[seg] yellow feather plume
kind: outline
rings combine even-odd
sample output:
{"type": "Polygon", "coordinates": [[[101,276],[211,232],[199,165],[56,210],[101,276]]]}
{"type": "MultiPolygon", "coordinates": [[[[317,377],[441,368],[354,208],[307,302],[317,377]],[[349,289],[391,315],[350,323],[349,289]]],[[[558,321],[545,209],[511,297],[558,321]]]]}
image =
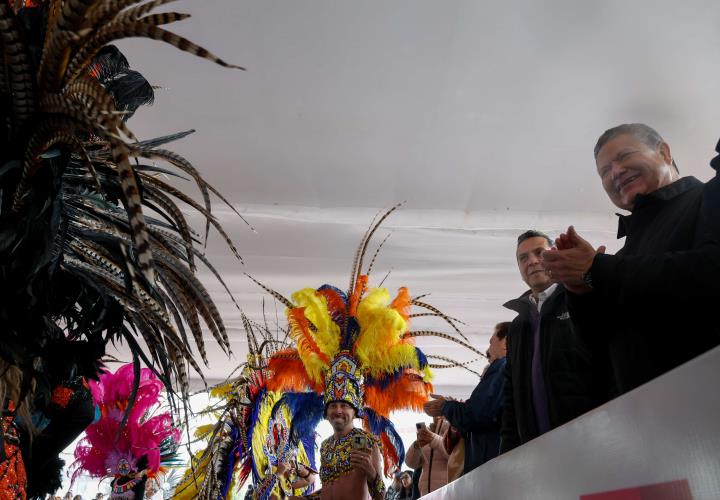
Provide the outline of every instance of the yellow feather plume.
{"type": "Polygon", "coordinates": [[[419,370],[419,366],[415,349],[414,342],[401,338],[408,328],[408,323],[397,310],[390,307],[390,294],[386,288],[376,288],[370,290],[358,306],[357,318],[361,328],[360,335],[355,346],[355,353],[365,372],[375,377],[394,372],[398,367],[410,367],[419,370]]]}
{"type": "Polygon", "coordinates": [[[192,459],[195,467],[195,474],[193,474],[193,470],[189,467],[185,472],[181,481],[176,487],[173,499],[184,500],[191,500],[199,498],[198,488],[201,486],[205,479],[206,472],[209,467],[209,456],[200,461],[200,457],[205,450],[198,450],[192,459]]]}
{"type": "Polygon", "coordinates": [[[295,340],[306,370],[310,378],[317,383],[323,383],[323,375],[329,366],[328,362],[324,360],[310,349],[301,341],[305,335],[310,335],[318,348],[330,361],[338,351],[340,339],[340,327],[334,323],[327,309],[326,299],[311,288],[306,288],[292,294],[292,300],[296,306],[304,308],[304,315],[316,328],[316,332],[304,331],[296,324],[291,321],[291,328],[290,335],[295,340]]]}

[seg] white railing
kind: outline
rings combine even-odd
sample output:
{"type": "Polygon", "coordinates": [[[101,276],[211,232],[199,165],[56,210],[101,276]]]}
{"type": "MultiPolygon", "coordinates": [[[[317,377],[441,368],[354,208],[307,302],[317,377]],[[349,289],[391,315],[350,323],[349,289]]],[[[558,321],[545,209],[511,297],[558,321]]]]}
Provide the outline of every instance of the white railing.
{"type": "MultiPolygon", "coordinates": [[[[454,499],[533,500],[620,500],[631,499],[656,500],[720,500],[720,348],[716,348],[672,371],[522,446],[487,463],[443,488],[425,496],[424,500],[454,499]]],[[[693,341],[689,336],[682,341],[693,341]]]]}

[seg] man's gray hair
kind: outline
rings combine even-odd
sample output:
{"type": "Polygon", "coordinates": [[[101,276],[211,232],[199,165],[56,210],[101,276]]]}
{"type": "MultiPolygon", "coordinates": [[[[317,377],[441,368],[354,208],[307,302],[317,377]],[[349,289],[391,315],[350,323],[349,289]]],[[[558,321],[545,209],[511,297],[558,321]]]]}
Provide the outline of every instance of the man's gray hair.
{"type": "MultiPolygon", "coordinates": [[[[662,137],[654,128],[642,123],[632,123],[630,124],[622,124],[607,130],[600,136],[594,148],[594,156],[597,161],[599,150],[608,142],[618,136],[627,134],[632,136],[655,151],[664,140],[662,137]]],[[[673,158],[672,164],[678,172],[680,172],[673,158]]]]}

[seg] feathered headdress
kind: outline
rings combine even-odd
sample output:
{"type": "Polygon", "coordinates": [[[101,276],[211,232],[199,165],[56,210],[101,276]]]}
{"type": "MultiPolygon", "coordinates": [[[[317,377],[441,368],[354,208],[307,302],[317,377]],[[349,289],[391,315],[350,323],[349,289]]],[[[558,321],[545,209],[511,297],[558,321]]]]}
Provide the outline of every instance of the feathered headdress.
{"type": "MultiPolygon", "coordinates": [[[[385,213],[365,234],[356,255],[347,293],[327,284],[315,289],[307,288],[294,293],[291,300],[257,282],[287,307],[286,312],[290,328],[289,335],[295,345],[270,356],[267,389],[283,393],[314,393],[322,398],[317,414],[322,414],[331,401],[346,401],[356,408],[366,428],[382,440],[386,474],[390,474],[404,461],[404,447],[389,418],[391,412],[403,409],[420,410],[432,391],[430,366],[425,355],[415,344],[415,336],[437,336],[460,344],[481,356],[481,352],[453,335],[428,330],[412,331],[409,323],[413,316],[437,316],[444,320],[463,338],[454,320],[428,304],[412,297],[404,286],[393,298],[386,288],[369,288],[369,275],[378,252],[374,254],[366,272],[362,272],[364,259],[370,240],[379,226],[398,206],[385,213]],[[411,314],[412,306],[424,309],[423,313],[411,314]]],[[[463,365],[448,359],[449,365],[434,365],[438,367],[463,365]]],[[[299,415],[293,425],[302,425],[303,416],[299,415]]]]}
{"type": "Polygon", "coordinates": [[[272,470],[281,463],[293,460],[315,470],[315,427],[322,417],[319,413],[314,415],[307,412],[322,406],[319,396],[312,394],[283,394],[267,389],[267,359],[281,348],[288,346],[286,332],[272,333],[268,325],[255,324],[243,316],[249,347],[247,361],[240,368],[240,376],[210,390],[210,396],[220,400],[203,413],[212,412],[217,416],[217,424],[198,427],[195,435],[205,443],[192,459],[181,483],[176,487],[174,498],[214,500],[230,498],[243,487],[248,478],[252,478],[254,499],[267,499],[282,487],[290,496],[312,492],[312,485],[295,492],[286,480],[275,475],[272,470]],[[292,426],[302,421],[310,424],[304,427],[292,426]]]}
{"type": "Polygon", "coordinates": [[[158,410],[163,385],[151,370],[142,368],[136,383],[133,364],[126,364],[113,373],[102,374],[97,382],[88,382],[94,401],[100,412],[100,418],[86,429],[86,437],[75,449],[75,477],[83,470],[95,478],[113,477],[117,479],[127,478],[123,485],[129,489],[144,479],[155,477],[164,470],[163,465],[173,458],[180,438],[180,431],[174,424],[171,414],[167,412],[151,415],[158,410]],[[129,406],[134,392],[134,405],[129,406]]]}
{"type": "MultiPolygon", "coordinates": [[[[216,192],[189,161],[161,147],[186,133],[139,142],[124,122],[139,105],[153,101],[152,87],[128,62],[110,42],[134,36],[158,40],[223,66],[232,66],[195,44],[166,30],[166,25],[188,18],[184,13],[154,11],[172,0],[0,0],[0,207],[0,316],[3,322],[0,357],[22,371],[21,386],[15,388],[22,401],[29,400],[34,412],[44,412],[54,387],[78,376],[97,378],[97,362],[104,354],[107,342],[125,342],[139,371],[140,362],[154,369],[168,389],[188,392],[187,369],[200,370],[198,357],[207,363],[202,332],[205,325],[227,353],[230,345],[217,308],[196,275],[196,263],[201,262],[215,272],[202,251],[199,236],[191,228],[181,208],[185,203],[206,217],[205,237],[211,224],[230,242],[211,211],[210,194],[216,192]],[[199,187],[203,201],[198,202],[162,178],[166,175],[180,176],[190,177],[199,187]]],[[[28,471],[41,453],[27,453],[28,471]]]]}
{"type": "Polygon", "coordinates": [[[351,290],[347,293],[328,285],[316,289],[304,289],[293,294],[292,301],[259,283],[267,291],[287,307],[288,329],[275,334],[266,325],[257,325],[243,316],[249,347],[248,361],[241,366],[240,376],[216,388],[210,393],[221,401],[207,410],[218,415],[218,423],[197,429],[196,435],[207,443],[193,459],[175,493],[175,498],[213,500],[232,497],[251,476],[253,498],[266,499],[280,487],[279,480],[272,472],[273,467],[293,456],[314,470],[316,428],[323,417],[326,405],[333,401],[346,401],[355,407],[369,430],[382,438],[386,473],[390,473],[405,459],[402,442],[389,419],[391,411],[406,408],[421,409],[432,389],[430,369],[465,365],[437,355],[445,364],[429,364],[424,354],[415,346],[414,337],[435,335],[456,342],[481,355],[478,351],[453,335],[430,331],[411,331],[408,324],[413,316],[436,316],[442,318],[462,337],[454,319],[418,299],[412,299],[407,289],[401,288],[393,299],[385,288],[368,289],[368,277],[376,256],[376,251],[366,273],[359,273],[369,241],[379,225],[396,207],[387,212],[365,235],[355,259],[351,290]],[[411,314],[412,306],[423,308],[426,312],[411,314]]]}

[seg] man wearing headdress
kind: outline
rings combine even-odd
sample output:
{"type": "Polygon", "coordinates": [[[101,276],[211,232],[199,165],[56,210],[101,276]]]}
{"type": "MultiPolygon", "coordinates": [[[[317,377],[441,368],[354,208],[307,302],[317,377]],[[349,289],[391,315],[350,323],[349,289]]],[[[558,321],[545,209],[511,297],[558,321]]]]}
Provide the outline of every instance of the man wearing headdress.
{"type": "Polygon", "coordinates": [[[351,356],[341,354],[336,359],[326,377],[325,404],[325,417],[333,428],[333,435],[321,443],[321,457],[320,476],[322,483],[322,489],[314,495],[319,499],[378,500],[384,498],[385,487],[382,477],[383,470],[380,440],[375,436],[354,426],[354,418],[359,417],[359,409],[363,407],[362,400],[362,377],[356,378],[356,363],[351,356]]]}

